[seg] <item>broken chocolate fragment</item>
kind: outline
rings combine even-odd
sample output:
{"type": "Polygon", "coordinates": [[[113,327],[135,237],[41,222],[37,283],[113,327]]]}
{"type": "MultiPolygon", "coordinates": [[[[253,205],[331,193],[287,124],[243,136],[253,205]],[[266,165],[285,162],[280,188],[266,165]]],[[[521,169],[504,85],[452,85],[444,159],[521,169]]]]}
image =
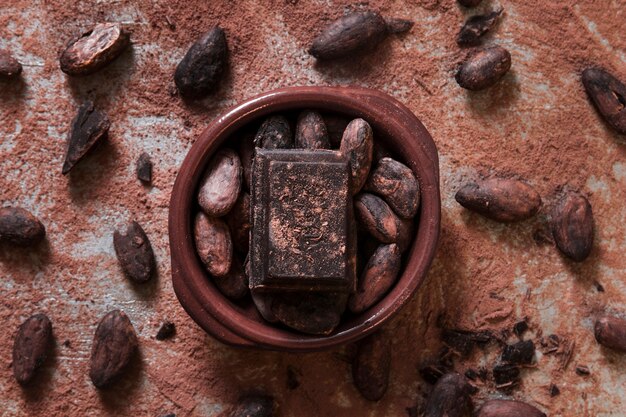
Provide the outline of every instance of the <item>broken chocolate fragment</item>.
{"type": "Polygon", "coordinates": [[[289,122],[283,115],[274,115],[267,118],[261,125],[254,138],[254,144],[256,147],[268,149],[286,149],[293,148],[293,140],[294,140],[289,122]]]}
{"type": "Polygon", "coordinates": [[[312,111],[303,111],[298,117],[295,136],[295,143],[294,147],[298,149],[330,149],[330,144],[328,134],[324,120],[318,112],[312,111]]]}
{"type": "Polygon", "coordinates": [[[444,329],[442,332],[442,339],[445,344],[461,356],[466,357],[471,353],[476,344],[483,345],[487,343],[491,340],[491,335],[487,332],[483,331],[479,332],[475,332],[466,330],[450,329],[444,329]]]}
{"type": "Polygon", "coordinates": [[[551,397],[554,397],[560,394],[560,390],[555,384],[551,384],[549,388],[549,392],[551,397]]]}
{"type": "Polygon", "coordinates": [[[528,324],[526,320],[521,320],[515,324],[513,328],[513,332],[519,337],[520,337],[529,329],[528,324]]]}
{"type": "Polygon", "coordinates": [[[143,229],[137,222],[134,221],[126,226],[125,230],[120,231],[116,230],[113,237],[114,248],[121,267],[126,276],[132,280],[139,283],[146,282],[153,276],[156,269],[156,264],[152,247],[148,238],[143,229]]]}
{"type": "Polygon", "coordinates": [[[519,381],[520,375],[520,370],[517,366],[510,364],[499,364],[493,367],[493,376],[498,388],[508,388],[517,385],[519,381]]]}
{"type": "Polygon", "coordinates": [[[590,203],[585,197],[577,193],[569,192],[563,196],[555,208],[552,217],[552,232],[557,246],[561,252],[569,258],[575,261],[580,262],[586,259],[592,250],[594,230],[594,226],[592,210],[590,203]]]}
{"type": "Polygon", "coordinates": [[[478,412],[477,417],[546,417],[546,414],[531,405],[519,401],[507,400],[488,400],[483,405],[478,412]]]}
{"type": "Polygon", "coordinates": [[[194,235],[197,253],[204,264],[208,272],[213,276],[222,276],[227,274],[231,268],[233,253],[232,241],[228,227],[222,219],[207,216],[204,212],[199,212],[196,216],[194,226],[194,235]]]}
{"type": "Polygon", "coordinates": [[[45,228],[38,218],[26,210],[20,207],[5,207],[0,209],[0,243],[26,247],[34,245],[38,243],[44,239],[46,233],[45,228]]]}
{"type": "Polygon", "coordinates": [[[371,172],[364,186],[364,190],[381,196],[398,215],[407,219],[414,217],[419,206],[420,198],[419,184],[412,170],[405,165],[391,158],[385,157],[378,161],[377,165],[371,172]]]}
{"type": "Polygon", "coordinates": [[[198,202],[203,211],[208,215],[214,217],[220,217],[228,213],[235,204],[240,194],[242,179],[242,167],[241,162],[237,153],[230,149],[220,149],[210,160],[200,184],[198,195],[198,202]]]}
{"type": "Polygon", "coordinates": [[[495,24],[503,9],[501,8],[484,15],[476,15],[469,18],[465,23],[458,34],[456,42],[460,46],[475,46],[480,44],[483,35],[490,31],[495,24]]]}
{"type": "Polygon", "coordinates": [[[351,173],[351,190],[353,195],[357,194],[366,182],[371,167],[373,155],[373,133],[369,123],[361,119],[354,119],[347,126],[343,134],[340,146],[340,152],[347,157],[350,163],[351,173]]]}
{"type": "Polygon", "coordinates": [[[455,78],[458,84],[463,88],[474,91],[478,90],[482,90],[491,86],[501,79],[509,70],[511,66],[511,54],[505,49],[498,46],[493,46],[473,51],[469,54],[456,73],[455,78]]]}
{"type": "Polygon", "coordinates": [[[176,328],[174,323],[166,320],[162,324],[159,329],[155,337],[156,339],[157,340],[162,341],[170,338],[174,336],[176,332],[176,328]]]}
{"type": "Polygon", "coordinates": [[[535,347],[534,343],[530,339],[525,341],[521,341],[514,344],[505,346],[503,353],[501,358],[503,362],[519,365],[528,365],[532,363],[534,357],[535,351],[535,347]]]}
{"type": "Polygon", "coordinates": [[[597,110],[610,127],[619,133],[626,134],[626,85],[604,69],[600,68],[587,68],[582,75],[582,81],[588,95],[597,110]]]}
{"type": "Polygon", "coordinates": [[[615,316],[607,315],[605,314],[597,319],[594,326],[594,334],[597,342],[606,347],[617,351],[626,353],[626,319],[615,316]]]}
{"type": "Polygon", "coordinates": [[[466,417],[470,415],[472,411],[472,405],[470,395],[474,392],[474,388],[470,385],[466,378],[455,372],[451,372],[441,377],[436,384],[425,406],[423,417],[466,417]]]}
{"type": "Polygon", "coordinates": [[[138,179],[143,182],[149,184],[152,182],[152,172],[153,166],[150,157],[146,152],[142,152],[137,160],[136,167],[136,174],[138,179]]]}
{"type": "Polygon", "coordinates": [[[379,332],[371,335],[360,341],[357,346],[357,351],[352,364],[352,373],[354,384],[363,397],[371,401],[379,401],[384,395],[388,386],[391,361],[391,352],[388,338],[384,334],[379,332]]]}
{"type": "Polygon", "coordinates": [[[48,317],[44,314],[39,313],[30,317],[19,326],[17,334],[14,340],[12,361],[13,373],[17,381],[23,385],[28,384],[35,376],[38,370],[45,361],[51,349],[52,337],[52,324],[48,317]]]}
{"type": "Polygon", "coordinates": [[[87,101],[80,107],[76,116],[72,122],[72,126],[68,135],[68,142],[65,159],[62,170],[63,175],[67,174],[100,140],[106,137],[110,127],[110,123],[108,117],[103,113],[95,109],[94,105],[91,101],[87,101]]]}

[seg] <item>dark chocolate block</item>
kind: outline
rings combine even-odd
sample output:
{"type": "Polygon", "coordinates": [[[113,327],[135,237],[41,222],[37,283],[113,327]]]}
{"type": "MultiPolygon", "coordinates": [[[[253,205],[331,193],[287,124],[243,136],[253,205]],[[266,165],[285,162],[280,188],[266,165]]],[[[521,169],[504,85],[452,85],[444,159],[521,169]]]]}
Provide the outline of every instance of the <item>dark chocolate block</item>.
{"type": "Polygon", "coordinates": [[[293,150],[279,149],[273,150],[257,148],[253,164],[253,174],[251,194],[252,204],[252,235],[250,253],[251,267],[250,288],[254,290],[271,291],[319,291],[352,292],[356,286],[355,257],[356,247],[351,194],[349,188],[349,161],[338,152],[325,150],[293,150]]]}

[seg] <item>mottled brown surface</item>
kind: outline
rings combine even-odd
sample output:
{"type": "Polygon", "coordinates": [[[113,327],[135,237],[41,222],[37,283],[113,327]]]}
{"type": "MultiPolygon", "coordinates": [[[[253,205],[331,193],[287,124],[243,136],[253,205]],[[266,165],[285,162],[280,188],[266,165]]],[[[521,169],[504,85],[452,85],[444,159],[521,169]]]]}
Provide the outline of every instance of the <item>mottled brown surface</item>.
{"type": "Polygon", "coordinates": [[[52,343],[52,325],[49,319],[45,314],[39,313],[28,318],[25,322],[21,324],[15,337],[13,348],[12,362],[13,371],[16,381],[22,384],[27,384],[35,377],[38,370],[43,364],[51,350],[52,343]]]}
{"type": "MultiPolygon", "coordinates": [[[[537,355],[537,367],[522,370],[522,386],[506,395],[483,383],[474,397],[477,407],[487,398],[512,397],[532,404],[550,415],[615,416],[626,407],[625,358],[595,343],[593,311],[602,307],[622,315],[626,299],[624,240],[626,217],[626,154],[624,138],[609,128],[590,102],[580,80],[583,68],[600,64],[625,81],[626,41],[622,30],[626,11],[622,0],[563,2],[533,0],[502,3],[506,12],[484,43],[505,45],[512,55],[513,67],[493,88],[474,93],[460,89],[454,80],[455,68],[466,53],[455,44],[457,31],[470,14],[487,12],[499,3],[485,0],[478,9],[463,9],[454,0],[370,1],[385,16],[403,16],[418,22],[409,33],[385,40],[373,55],[343,63],[319,65],[305,52],[317,31],[354,2],[259,1],[223,2],[106,1],[86,2],[7,0],[0,9],[0,44],[25,65],[20,82],[0,84],[0,193],[3,206],[23,206],[45,223],[49,242],[31,251],[0,249],[1,320],[7,330],[0,335],[0,413],[9,416],[91,415],[216,416],[249,389],[263,388],[276,398],[282,416],[408,417],[405,407],[422,406],[432,387],[417,374],[417,368],[441,349],[437,317],[443,312],[457,328],[508,329],[525,315],[528,319],[527,339],[556,333],[576,341],[571,360],[588,366],[592,374],[585,378],[576,375],[573,364],[561,370],[560,355],[537,355]],[[190,321],[172,292],[167,234],[167,209],[170,190],[182,159],[205,125],[230,105],[271,88],[293,85],[353,83],[383,90],[406,104],[425,124],[439,148],[442,177],[442,234],[438,255],[423,286],[398,317],[386,326],[393,347],[389,390],[377,404],[366,400],[355,390],[343,349],[303,355],[235,350],[217,343],[190,321]],[[550,208],[561,185],[570,184],[590,198],[596,223],[594,248],[588,260],[576,265],[563,258],[552,244],[535,244],[534,230],[545,227],[545,211],[527,222],[502,226],[465,210],[453,198],[462,183],[493,172],[518,175],[533,185],[550,208]],[[98,319],[113,308],[123,308],[135,326],[140,344],[140,359],[120,386],[99,394],[88,378],[89,349],[98,319]],[[232,52],[226,78],[216,93],[192,106],[171,95],[174,70],[189,45],[217,23],[224,28],[232,52]],[[132,32],[132,46],[102,72],[79,79],[69,79],[58,69],[58,53],[69,39],[103,20],[126,23],[132,32]],[[52,319],[57,342],[54,358],[41,369],[42,382],[24,392],[13,378],[10,357],[15,330],[27,317],[42,310],[52,319]],[[158,280],[137,289],[124,278],[113,251],[112,232],[130,218],[136,218],[150,236],[158,263],[158,280]],[[111,117],[109,140],[77,166],[69,178],[60,176],[69,125],[79,105],[89,97],[111,117]],[[152,154],[155,172],[152,188],[135,180],[134,162],[143,150],[152,154]],[[161,343],[153,338],[164,318],[177,323],[176,337],[161,343]],[[299,372],[299,387],[290,391],[286,384],[289,365],[299,372]],[[557,384],[561,395],[550,397],[549,384],[557,384]]],[[[458,372],[496,360],[500,349],[489,348],[456,365],[458,372]]]]}

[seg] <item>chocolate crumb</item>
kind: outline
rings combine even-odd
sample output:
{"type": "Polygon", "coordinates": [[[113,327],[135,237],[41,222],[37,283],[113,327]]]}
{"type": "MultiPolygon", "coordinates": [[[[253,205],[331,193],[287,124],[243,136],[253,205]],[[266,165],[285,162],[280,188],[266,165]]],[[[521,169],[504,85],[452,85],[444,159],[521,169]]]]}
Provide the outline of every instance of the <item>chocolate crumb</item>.
{"type": "Polygon", "coordinates": [[[534,343],[530,340],[521,341],[512,345],[507,345],[504,349],[502,355],[502,361],[508,363],[522,365],[522,364],[527,365],[532,363],[535,351],[534,343]]]}
{"type": "Polygon", "coordinates": [[[577,374],[581,376],[586,376],[590,374],[590,371],[588,367],[584,365],[577,365],[575,370],[576,374],[577,374]]]}
{"type": "Polygon", "coordinates": [[[176,328],[174,323],[166,320],[163,323],[159,329],[155,337],[156,339],[160,341],[168,339],[174,336],[176,332],[176,328]]]}
{"type": "Polygon", "coordinates": [[[559,389],[555,384],[551,384],[549,388],[550,396],[553,397],[554,397],[560,394],[560,390],[559,389]]]}
{"type": "Polygon", "coordinates": [[[529,328],[528,324],[525,319],[521,321],[520,321],[515,324],[513,328],[513,332],[519,337],[521,337],[528,329],[529,328]]]}
{"type": "Polygon", "coordinates": [[[517,385],[519,381],[520,373],[520,369],[516,365],[508,364],[499,364],[493,367],[493,378],[496,383],[498,388],[508,388],[517,385]]]}

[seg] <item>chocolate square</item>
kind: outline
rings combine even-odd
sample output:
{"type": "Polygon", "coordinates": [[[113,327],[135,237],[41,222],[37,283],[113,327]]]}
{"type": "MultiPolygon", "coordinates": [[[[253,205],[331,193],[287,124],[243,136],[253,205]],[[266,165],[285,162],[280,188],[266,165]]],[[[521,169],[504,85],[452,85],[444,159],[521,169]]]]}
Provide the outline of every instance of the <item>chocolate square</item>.
{"type": "Polygon", "coordinates": [[[352,210],[352,197],[349,187],[349,162],[340,152],[324,150],[297,150],[277,149],[273,150],[257,148],[253,164],[251,192],[252,214],[252,235],[250,251],[250,288],[254,290],[273,291],[320,291],[353,292],[356,284],[355,257],[356,250],[355,231],[352,210]]]}

